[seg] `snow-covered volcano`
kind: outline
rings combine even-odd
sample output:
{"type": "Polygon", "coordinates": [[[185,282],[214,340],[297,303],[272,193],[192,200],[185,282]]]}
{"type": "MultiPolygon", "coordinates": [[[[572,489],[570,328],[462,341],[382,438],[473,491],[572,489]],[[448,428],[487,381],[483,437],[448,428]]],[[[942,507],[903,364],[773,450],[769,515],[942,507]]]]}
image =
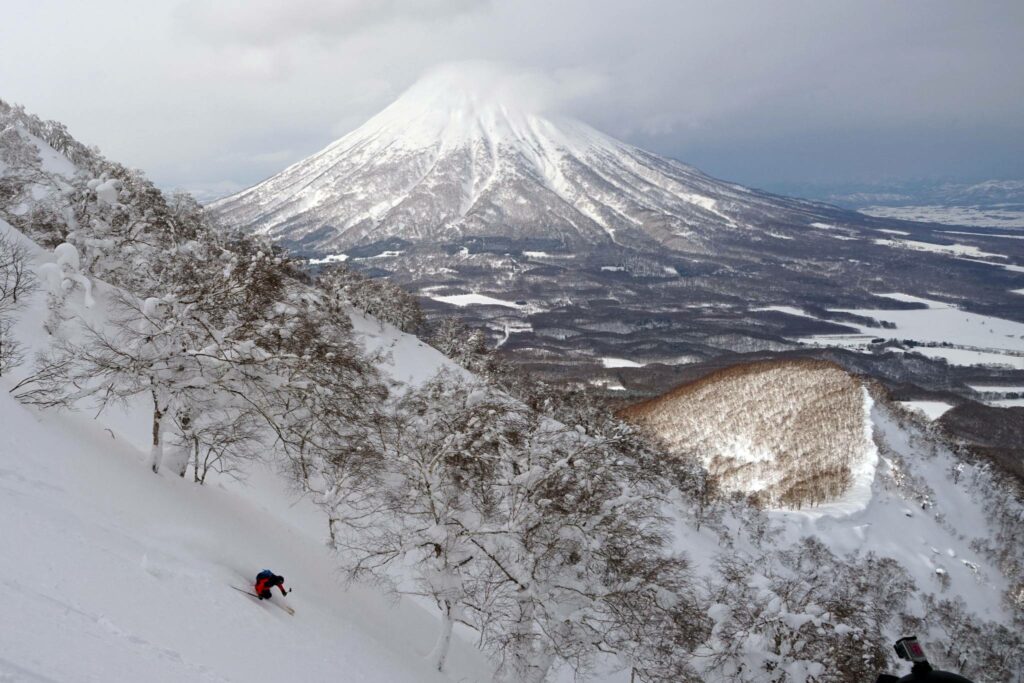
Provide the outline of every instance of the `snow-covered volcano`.
{"type": "Polygon", "coordinates": [[[522,104],[526,98],[477,69],[445,68],[428,75],[368,122],[316,154],[253,187],[211,205],[226,223],[266,233],[270,237],[313,250],[333,250],[392,237],[435,240],[474,236],[498,236],[518,239],[549,238],[572,244],[611,243],[633,246],[659,244],[699,251],[707,231],[750,224],[752,212],[760,217],[807,211],[812,205],[763,194],[710,178],[691,167],[620,142],[574,119],[545,116],[522,104]]]}
{"type": "MultiPolygon", "coordinates": [[[[854,332],[827,309],[881,309],[876,293],[897,292],[964,305],[975,312],[1017,320],[1024,244],[1004,236],[869,216],[827,205],[777,196],[714,179],[689,166],[618,141],[578,121],[555,115],[509,76],[486,69],[458,67],[433,72],[358,129],[262,183],[211,205],[214,216],[229,226],[265,235],[313,265],[346,259],[372,275],[386,277],[425,297],[429,317],[456,315],[474,327],[486,327],[505,352],[538,364],[554,379],[577,371],[583,380],[621,382],[605,376],[602,359],[628,359],[639,365],[710,360],[721,354],[805,350],[801,339],[854,332]],[[817,314],[786,315],[797,309],[817,314]]],[[[652,393],[669,389],[675,380],[652,371],[637,387],[652,393]]],[[[948,370],[936,365],[916,376],[923,387],[948,370]]]]}

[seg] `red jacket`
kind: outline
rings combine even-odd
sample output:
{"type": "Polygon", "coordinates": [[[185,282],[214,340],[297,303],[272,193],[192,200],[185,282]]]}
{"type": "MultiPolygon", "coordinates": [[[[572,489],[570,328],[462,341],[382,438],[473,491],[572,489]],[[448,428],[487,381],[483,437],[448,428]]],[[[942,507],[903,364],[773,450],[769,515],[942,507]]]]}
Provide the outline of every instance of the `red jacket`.
{"type": "MultiPolygon", "coordinates": [[[[273,587],[272,578],[260,578],[255,584],[255,593],[259,595],[273,587]]],[[[280,589],[282,595],[288,594],[282,582],[276,586],[280,589]]]]}

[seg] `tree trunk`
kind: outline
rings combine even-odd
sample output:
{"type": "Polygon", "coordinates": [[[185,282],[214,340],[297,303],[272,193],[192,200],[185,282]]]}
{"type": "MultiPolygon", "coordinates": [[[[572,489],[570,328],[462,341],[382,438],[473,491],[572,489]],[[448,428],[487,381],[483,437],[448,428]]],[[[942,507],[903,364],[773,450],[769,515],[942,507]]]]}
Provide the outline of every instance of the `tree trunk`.
{"type": "Polygon", "coordinates": [[[432,651],[429,656],[434,664],[434,668],[439,672],[443,671],[450,645],[454,622],[451,612],[451,603],[446,600],[443,615],[442,631],[432,651]]]}
{"type": "Polygon", "coordinates": [[[195,446],[193,457],[193,465],[194,483],[203,484],[205,477],[205,468],[203,471],[202,476],[200,476],[200,469],[201,465],[200,460],[200,450],[198,440],[195,440],[194,446],[195,446]]]}
{"type": "Polygon", "coordinates": [[[336,548],[336,537],[335,526],[339,520],[332,518],[328,518],[329,530],[329,544],[331,548],[336,548]]]}
{"type": "MultiPolygon", "coordinates": [[[[189,452],[189,446],[185,444],[178,456],[180,461],[179,466],[178,474],[181,478],[185,477],[192,456],[189,452]]],[[[185,443],[188,444],[191,440],[190,438],[188,442],[185,443]]]]}
{"type": "Polygon", "coordinates": [[[519,620],[515,627],[517,636],[514,640],[512,656],[514,662],[511,674],[524,683],[543,683],[553,663],[553,657],[539,644],[534,622],[536,607],[535,597],[527,586],[521,586],[516,594],[520,609],[519,620]]]}
{"type": "Polygon", "coordinates": [[[163,445],[161,437],[161,426],[163,414],[159,407],[158,400],[154,391],[153,396],[154,402],[152,432],[152,443],[150,456],[151,462],[150,461],[151,468],[154,473],[158,473],[163,459],[163,445]]]}

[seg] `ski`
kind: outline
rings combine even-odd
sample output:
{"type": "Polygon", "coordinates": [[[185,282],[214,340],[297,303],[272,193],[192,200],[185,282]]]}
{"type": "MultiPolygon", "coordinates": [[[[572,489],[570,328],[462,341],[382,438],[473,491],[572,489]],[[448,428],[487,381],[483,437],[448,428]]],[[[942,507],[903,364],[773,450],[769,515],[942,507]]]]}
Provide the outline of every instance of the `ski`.
{"type": "Polygon", "coordinates": [[[233,586],[228,586],[238,591],[259,599],[257,595],[254,593],[250,591],[233,586]]]}
{"type": "MultiPolygon", "coordinates": [[[[295,612],[294,608],[291,607],[282,603],[270,601],[273,604],[279,607],[285,611],[290,615],[294,616],[295,612]]],[[[235,590],[241,592],[258,600],[259,600],[259,596],[252,592],[244,589],[233,586],[228,586],[235,590]]]]}

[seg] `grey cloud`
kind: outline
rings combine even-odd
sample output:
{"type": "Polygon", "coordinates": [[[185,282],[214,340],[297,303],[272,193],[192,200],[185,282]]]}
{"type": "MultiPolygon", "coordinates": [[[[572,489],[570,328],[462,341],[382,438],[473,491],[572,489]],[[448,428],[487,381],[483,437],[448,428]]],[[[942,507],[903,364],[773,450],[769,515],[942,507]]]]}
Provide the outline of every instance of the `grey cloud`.
{"type": "Polygon", "coordinates": [[[304,37],[315,37],[323,39],[340,39],[373,25],[397,21],[437,21],[489,5],[489,0],[334,0],[327,2],[320,0],[223,0],[215,3],[204,0],[188,0],[177,7],[175,15],[179,28],[186,33],[192,33],[210,42],[237,42],[246,44],[273,45],[304,37]]]}
{"type": "Polygon", "coordinates": [[[905,171],[945,175],[1024,174],[1024,2],[996,0],[970,4],[955,0],[861,0],[857,2],[622,0],[424,0],[406,3],[395,0],[176,2],[37,0],[18,4],[0,23],[0,41],[6,58],[0,73],[0,97],[22,103],[40,115],[65,121],[75,135],[115,158],[148,171],[160,184],[193,188],[249,185],[329,143],[381,109],[430,68],[450,61],[485,60],[506,64],[526,82],[540,82],[538,106],[560,108],[613,135],[693,163],[726,178],[767,186],[776,177],[849,177],[905,171]]]}

